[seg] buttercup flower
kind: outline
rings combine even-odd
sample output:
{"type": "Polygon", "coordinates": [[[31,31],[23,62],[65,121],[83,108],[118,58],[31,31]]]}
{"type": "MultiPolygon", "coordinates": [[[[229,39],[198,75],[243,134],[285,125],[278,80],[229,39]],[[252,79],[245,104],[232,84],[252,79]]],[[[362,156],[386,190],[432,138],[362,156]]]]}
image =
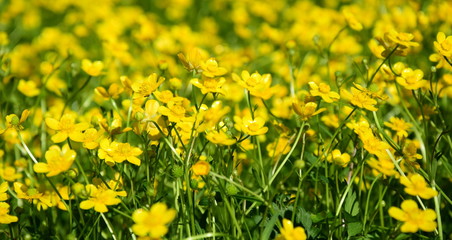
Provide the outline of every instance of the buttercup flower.
{"type": "Polygon", "coordinates": [[[108,210],[107,206],[115,205],[120,204],[121,200],[117,198],[117,194],[114,190],[101,188],[97,188],[94,184],[90,184],[86,186],[86,190],[89,195],[89,199],[85,200],[80,203],[80,208],[86,210],[93,208],[96,212],[105,213],[103,212],[108,212],[108,210]]]}
{"type": "Polygon", "coordinates": [[[264,134],[268,131],[268,127],[265,127],[265,121],[261,117],[257,117],[253,119],[249,116],[245,116],[243,119],[237,116],[234,116],[234,120],[235,122],[234,127],[238,130],[246,134],[251,135],[260,135],[264,134]]]}
{"type": "Polygon", "coordinates": [[[389,122],[385,122],[384,125],[391,128],[392,130],[396,131],[397,136],[402,137],[408,137],[408,132],[412,126],[412,124],[405,122],[403,119],[395,117],[391,117],[389,120],[389,122]]]}
{"type": "Polygon", "coordinates": [[[114,141],[110,143],[110,140],[105,138],[106,139],[101,140],[100,144],[100,148],[98,152],[99,159],[104,159],[108,165],[114,165],[117,163],[121,163],[126,160],[131,163],[139,166],[141,164],[141,160],[136,157],[142,154],[142,150],[136,147],[132,147],[129,143],[119,143],[114,141]]]}
{"type": "Polygon", "coordinates": [[[197,162],[191,167],[192,172],[193,170],[194,175],[201,176],[207,176],[210,171],[210,165],[207,161],[201,160],[197,162]]]}
{"type": "Polygon", "coordinates": [[[407,68],[402,71],[401,76],[396,78],[397,83],[398,83],[407,89],[411,90],[415,90],[420,88],[426,86],[428,82],[426,82],[428,81],[423,79],[424,74],[423,74],[422,70],[418,69],[414,70],[414,72],[411,68],[407,68]]]}
{"type": "Polygon", "coordinates": [[[38,173],[47,173],[46,175],[49,177],[55,176],[61,173],[67,171],[71,167],[74,160],[76,156],[76,152],[70,148],[66,143],[61,150],[57,145],[51,146],[47,152],[46,150],[45,157],[47,163],[37,163],[33,166],[33,170],[38,173]]]}
{"type": "Polygon", "coordinates": [[[190,82],[201,90],[202,94],[213,93],[218,93],[225,94],[224,90],[221,88],[224,84],[226,81],[224,77],[216,78],[203,77],[201,80],[197,78],[191,79],[190,82]]]}
{"type": "Polygon", "coordinates": [[[201,62],[201,67],[203,76],[210,78],[213,78],[221,76],[227,73],[227,71],[225,68],[221,67],[219,67],[217,61],[213,58],[211,58],[204,62],[201,62]]]}
{"type": "Polygon", "coordinates": [[[207,139],[211,142],[215,144],[222,145],[226,145],[228,146],[233,144],[237,141],[236,140],[231,138],[227,135],[225,131],[221,130],[215,131],[217,130],[212,130],[214,131],[207,131],[206,136],[207,139]]]}
{"type": "Polygon", "coordinates": [[[437,35],[437,41],[434,42],[434,46],[437,51],[442,55],[447,58],[452,58],[452,36],[447,36],[447,39],[444,32],[439,32],[437,35]]]}
{"type": "Polygon", "coordinates": [[[300,227],[295,227],[294,229],[293,223],[289,220],[284,218],[282,222],[283,226],[280,230],[280,235],[277,236],[275,240],[306,240],[307,238],[304,228],[300,227]]]}
{"type": "Polygon", "coordinates": [[[337,101],[340,99],[340,95],[337,92],[331,91],[330,86],[324,83],[320,83],[320,85],[318,85],[314,82],[309,82],[309,85],[311,89],[310,92],[312,96],[320,96],[325,102],[330,103],[337,101]]]}
{"type": "Polygon", "coordinates": [[[89,126],[89,124],[85,122],[75,124],[74,116],[69,114],[64,114],[59,121],[53,118],[46,118],[45,121],[47,125],[50,129],[56,130],[56,134],[51,137],[51,140],[56,143],[64,142],[68,137],[72,140],[78,142],[83,142],[83,135],[82,131],[87,129],[89,126]]]}
{"type": "Polygon", "coordinates": [[[88,59],[83,59],[81,63],[81,67],[83,71],[87,73],[89,75],[95,77],[101,75],[104,65],[102,61],[95,61],[93,62],[88,59]]]}
{"type": "Polygon", "coordinates": [[[345,168],[350,161],[350,155],[347,153],[341,153],[339,149],[336,149],[332,151],[330,155],[328,155],[327,160],[336,164],[345,168]]]}
{"type": "Polygon", "coordinates": [[[317,115],[326,110],[326,108],[321,108],[317,110],[317,103],[313,102],[308,102],[306,103],[295,100],[292,105],[294,110],[297,115],[299,115],[301,120],[305,121],[312,117],[313,116],[317,115]]]}
{"type": "Polygon", "coordinates": [[[0,134],[3,134],[6,130],[10,129],[23,130],[24,128],[21,124],[27,119],[29,114],[29,110],[27,109],[25,109],[21,114],[20,120],[19,117],[15,114],[10,114],[6,116],[6,128],[4,129],[0,129],[0,134]]]}
{"type": "Polygon", "coordinates": [[[18,221],[18,217],[10,215],[9,214],[9,209],[10,205],[9,204],[4,202],[0,202],[0,224],[9,224],[13,222],[17,222],[18,221]]]}
{"type": "Polygon", "coordinates": [[[272,79],[270,74],[264,74],[262,75],[257,72],[253,73],[250,75],[248,71],[242,71],[241,77],[234,73],[232,75],[233,80],[237,82],[241,86],[245,88],[249,91],[251,95],[262,98],[266,100],[270,98],[273,94],[273,88],[271,88],[272,79]]]}
{"type": "Polygon", "coordinates": [[[405,192],[413,196],[420,196],[420,197],[425,199],[429,199],[439,194],[438,193],[437,191],[427,186],[427,182],[425,180],[421,175],[417,174],[411,174],[407,176],[409,177],[401,177],[400,179],[401,185],[402,183],[405,187],[405,192]]]}
{"type": "Polygon", "coordinates": [[[34,97],[38,95],[39,95],[40,91],[35,81],[29,80],[31,81],[26,81],[22,79],[21,79],[18,84],[17,89],[23,94],[28,97],[34,97]]]}
{"type": "Polygon", "coordinates": [[[390,207],[389,211],[389,215],[394,218],[405,223],[401,227],[401,232],[409,232],[414,233],[420,230],[428,232],[432,232],[436,229],[437,225],[435,221],[437,216],[434,210],[430,209],[423,210],[419,209],[417,203],[413,200],[404,200],[401,205],[401,209],[396,207],[390,207]]]}
{"type": "Polygon", "coordinates": [[[132,215],[132,219],[133,219],[135,223],[132,227],[132,231],[137,235],[142,237],[144,236],[148,236],[152,239],[159,239],[165,235],[168,231],[167,225],[175,219],[177,212],[173,209],[168,209],[165,203],[155,203],[149,210],[141,209],[136,210],[132,215]]]}
{"type": "Polygon", "coordinates": [[[155,73],[154,73],[144,79],[141,79],[133,83],[131,86],[132,89],[135,94],[134,98],[138,98],[147,97],[150,95],[164,82],[165,78],[161,77],[160,77],[155,73]]]}

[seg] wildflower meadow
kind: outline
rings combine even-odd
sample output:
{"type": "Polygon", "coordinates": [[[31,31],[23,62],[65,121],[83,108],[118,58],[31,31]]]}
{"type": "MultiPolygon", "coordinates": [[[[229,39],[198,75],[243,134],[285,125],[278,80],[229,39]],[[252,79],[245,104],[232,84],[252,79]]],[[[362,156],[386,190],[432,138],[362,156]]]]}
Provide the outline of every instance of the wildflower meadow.
{"type": "Polygon", "coordinates": [[[452,2],[447,0],[164,0],[0,0],[0,239],[142,239],[275,239],[279,240],[334,239],[452,239],[452,28],[452,2]]]}

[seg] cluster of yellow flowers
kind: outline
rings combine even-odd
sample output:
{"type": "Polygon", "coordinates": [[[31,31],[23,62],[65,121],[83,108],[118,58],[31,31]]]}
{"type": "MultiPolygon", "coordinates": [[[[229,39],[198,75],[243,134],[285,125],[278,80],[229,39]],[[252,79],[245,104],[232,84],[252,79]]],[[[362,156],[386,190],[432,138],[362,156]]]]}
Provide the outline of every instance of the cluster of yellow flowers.
{"type": "MultiPolygon", "coordinates": [[[[199,239],[208,237],[302,239],[354,237],[359,234],[364,238],[379,238],[391,217],[402,222],[400,232],[418,233],[419,229],[442,238],[444,233],[452,234],[450,227],[443,227],[442,222],[452,221],[445,213],[451,209],[447,187],[452,177],[449,150],[452,146],[447,121],[451,111],[452,86],[452,4],[448,1],[298,1],[276,0],[238,1],[216,0],[205,2],[189,0],[150,1],[79,0],[75,1],[13,0],[0,3],[0,224],[21,223],[7,233],[12,238],[21,234],[23,225],[31,236],[59,221],[60,229],[49,231],[61,236],[93,237],[96,231],[87,229],[89,224],[105,227],[113,239],[134,234],[142,239],[160,239],[169,233],[171,238],[193,237],[199,239]],[[372,189],[379,184],[379,197],[372,189]],[[9,215],[10,208],[16,216],[9,215]]],[[[386,237],[395,235],[400,227],[394,224],[386,237]]]]}

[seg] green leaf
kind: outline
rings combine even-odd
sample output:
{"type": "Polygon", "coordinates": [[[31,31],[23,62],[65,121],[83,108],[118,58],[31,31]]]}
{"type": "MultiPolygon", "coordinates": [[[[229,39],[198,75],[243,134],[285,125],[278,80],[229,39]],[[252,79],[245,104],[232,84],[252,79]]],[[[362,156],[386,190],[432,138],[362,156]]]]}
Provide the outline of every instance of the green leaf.
{"type": "Polygon", "coordinates": [[[350,237],[354,236],[358,234],[362,231],[362,223],[358,222],[347,223],[347,232],[349,236],[350,237]]]}
{"type": "Polygon", "coordinates": [[[356,193],[354,192],[350,192],[352,193],[349,193],[346,199],[345,205],[344,207],[345,211],[351,215],[352,216],[356,216],[359,212],[360,209],[359,206],[358,202],[356,200],[356,193]]]}

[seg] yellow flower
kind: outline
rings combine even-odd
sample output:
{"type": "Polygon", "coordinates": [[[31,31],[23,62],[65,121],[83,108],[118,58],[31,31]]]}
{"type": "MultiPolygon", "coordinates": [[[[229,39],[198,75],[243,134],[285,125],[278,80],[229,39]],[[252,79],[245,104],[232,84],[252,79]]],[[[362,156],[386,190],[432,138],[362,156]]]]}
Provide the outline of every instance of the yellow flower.
{"type": "Polygon", "coordinates": [[[414,39],[414,35],[410,33],[403,33],[405,32],[400,33],[396,31],[393,30],[386,33],[385,34],[386,39],[389,40],[394,43],[404,47],[410,47],[410,46],[414,47],[419,46],[419,43],[411,41],[414,39]]]}
{"type": "Polygon", "coordinates": [[[249,91],[251,95],[262,98],[266,100],[270,98],[274,94],[274,89],[270,87],[272,82],[272,78],[270,74],[264,74],[262,75],[257,72],[250,75],[248,71],[242,71],[241,77],[234,73],[232,75],[233,80],[237,82],[241,86],[245,88],[249,91]]]}
{"type": "Polygon", "coordinates": [[[300,227],[295,227],[294,229],[293,223],[289,220],[284,218],[282,222],[283,226],[280,230],[281,234],[276,237],[276,240],[306,240],[307,238],[304,228],[300,227]]]}
{"type": "Polygon", "coordinates": [[[268,127],[264,127],[265,123],[264,119],[260,117],[257,117],[253,119],[249,116],[247,116],[243,117],[243,119],[237,116],[234,116],[234,120],[235,122],[234,126],[237,130],[242,132],[246,134],[254,136],[255,135],[260,135],[264,134],[268,131],[268,127]]]}
{"type": "Polygon", "coordinates": [[[407,176],[409,177],[401,177],[400,179],[401,185],[402,183],[405,187],[405,192],[413,196],[420,196],[420,197],[425,199],[429,199],[439,194],[438,193],[437,191],[427,186],[427,184],[425,180],[421,175],[417,174],[411,174],[407,176]]]}
{"type": "Polygon", "coordinates": [[[411,68],[405,68],[402,72],[400,77],[396,78],[397,83],[398,83],[407,89],[411,90],[415,90],[420,88],[426,86],[428,82],[427,80],[422,79],[424,75],[422,71],[423,70],[417,69],[413,71],[411,68]]]}
{"type": "Polygon", "coordinates": [[[76,156],[76,152],[70,148],[66,143],[61,150],[57,145],[51,146],[47,152],[46,150],[45,157],[47,163],[37,163],[33,166],[33,170],[38,173],[47,173],[48,178],[57,175],[68,170],[71,166],[76,156]]]}
{"type": "Polygon", "coordinates": [[[72,140],[78,142],[83,142],[83,135],[82,131],[88,128],[90,124],[86,123],[87,122],[75,124],[75,120],[73,116],[69,114],[64,114],[59,121],[53,118],[46,118],[45,121],[49,128],[57,131],[57,133],[51,137],[51,140],[56,143],[64,142],[68,137],[72,140]]]}
{"type": "Polygon", "coordinates": [[[191,167],[191,171],[192,169],[194,175],[199,176],[205,176],[209,174],[210,170],[210,165],[207,161],[201,160],[199,161],[198,161],[191,167]]]}
{"type": "Polygon", "coordinates": [[[101,188],[98,188],[94,185],[90,184],[86,186],[86,191],[88,192],[89,196],[88,200],[85,200],[80,203],[80,208],[86,210],[93,208],[97,212],[103,213],[104,212],[108,212],[108,210],[107,206],[120,204],[121,200],[117,198],[117,194],[114,190],[101,188]]]}
{"type": "Polygon", "coordinates": [[[282,136],[278,138],[273,142],[267,145],[266,150],[267,148],[268,154],[268,155],[276,160],[279,156],[286,154],[290,151],[291,147],[290,145],[291,141],[287,136],[282,136]]]}
{"type": "Polygon", "coordinates": [[[324,83],[320,83],[320,85],[318,85],[314,82],[310,82],[308,83],[311,89],[310,92],[312,96],[320,96],[325,102],[330,103],[337,101],[340,99],[340,95],[336,92],[332,91],[329,90],[331,90],[330,86],[324,83]]]}
{"type": "Polygon", "coordinates": [[[411,140],[407,140],[404,147],[403,148],[404,159],[410,161],[415,161],[419,159],[422,159],[422,155],[417,153],[418,149],[420,148],[420,144],[419,141],[411,140]]]}
{"type": "Polygon", "coordinates": [[[8,182],[4,182],[0,184],[0,201],[6,201],[9,197],[10,196],[6,193],[8,189],[8,182]]]}
{"type": "Polygon", "coordinates": [[[6,32],[2,31],[0,31],[0,46],[8,45],[9,43],[8,34],[6,32]]]}
{"type": "Polygon", "coordinates": [[[83,140],[82,138],[83,146],[84,148],[92,150],[93,149],[97,148],[99,145],[99,141],[103,134],[103,131],[98,131],[94,128],[88,128],[83,134],[83,140]]]}
{"type": "Polygon", "coordinates": [[[108,99],[111,98],[115,99],[119,98],[119,96],[124,90],[124,88],[119,85],[120,84],[114,83],[109,86],[108,91],[103,87],[96,87],[94,91],[95,91],[95,93],[103,97],[108,99]]]}
{"type": "Polygon", "coordinates": [[[384,125],[391,128],[392,130],[396,131],[396,135],[402,138],[403,137],[408,137],[408,131],[412,126],[412,124],[405,122],[403,119],[395,117],[391,117],[389,120],[389,122],[385,122],[384,125]]]}
{"type": "Polygon", "coordinates": [[[169,122],[178,122],[182,121],[185,117],[186,112],[188,106],[190,102],[188,99],[181,97],[175,97],[167,103],[167,106],[161,106],[158,108],[158,112],[163,115],[168,117],[169,122]]]}
{"type": "Polygon", "coordinates": [[[110,140],[105,138],[105,139],[101,140],[100,144],[100,148],[98,152],[98,156],[100,159],[104,159],[107,164],[111,166],[117,163],[121,163],[126,160],[131,163],[139,166],[141,164],[141,160],[136,157],[142,154],[142,150],[136,147],[132,147],[129,143],[119,143],[114,141],[110,143],[110,140]]]}
{"type": "Polygon", "coordinates": [[[197,78],[190,79],[190,83],[197,87],[201,90],[202,94],[213,93],[218,93],[225,94],[225,92],[222,88],[222,87],[226,81],[224,77],[217,78],[203,77],[201,80],[197,78]]]}
{"type": "Polygon", "coordinates": [[[358,21],[352,13],[346,10],[343,10],[342,12],[349,27],[353,29],[353,30],[360,31],[364,28],[363,27],[362,24],[358,21]]]}
{"type": "Polygon", "coordinates": [[[33,97],[39,95],[40,91],[36,84],[36,82],[31,80],[30,81],[26,81],[22,79],[21,79],[18,84],[17,89],[23,94],[28,97],[33,97]]]}
{"type": "Polygon", "coordinates": [[[348,153],[344,153],[342,154],[339,149],[336,149],[332,151],[330,155],[328,155],[327,160],[336,164],[343,167],[346,167],[350,161],[350,156],[348,153]]]}
{"type": "Polygon", "coordinates": [[[213,58],[211,58],[204,62],[201,62],[201,67],[203,76],[210,78],[213,78],[221,76],[227,73],[227,71],[225,68],[221,67],[219,67],[217,61],[213,58]]]}
{"type": "Polygon", "coordinates": [[[28,188],[25,184],[18,182],[14,182],[14,190],[16,193],[18,198],[23,199],[31,200],[35,199],[39,199],[43,194],[38,191],[37,189],[33,188],[28,188]]]}
{"type": "Polygon", "coordinates": [[[9,224],[13,222],[17,222],[18,220],[19,219],[15,216],[9,215],[9,209],[10,205],[9,204],[4,202],[0,202],[0,224],[9,224]]]}
{"type": "Polygon", "coordinates": [[[165,79],[166,78],[160,77],[155,73],[154,73],[144,79],[141,79],[135,82],[131,85],[133,92],[137,95],[133,97],[135,98],[147,97],[150,95],[162,84],[165,79]]]}
{"type": "Polygon", "coordinates": [[[190,72],[193,71],[197,72],[201,71],[201,63],[207,58],[206,55],[207,55],[205,52],[198,48],[192,48],[187,52],[186,56],[182,53],[177,54],[177,55],[179,59],[183,64],[186,70],[190,72]]]}
{"type": "Polygon", "coordinates": [[[341,89],[341,94],[342,98],[349,100],[352,105],[369,110],[370,111],[375,111],[379,110],[374,106],[375,104],[376,106],[377,102],[368,91],[364,91],[354,87],[351,88],[351,93],[344,89],[341,89]]]}
{"type": "Polygon", "coordinates": [[[24,128],[21,124],[27,119],[29,114],[29,110],[27,109],[25,109],[21,114],[20,120],[19,117],[15,114],[10,114],[6,116],[6,128],[4,129],[0,129],[0,134],[3,134],[6,130],[11,129],[19,130],[23,130],[24,128]]]}
{"type": "Polygon", "coordinates": [[[156,203],[151,206],[149,211],[142,209],[135,210],[132,215],[132,219],[133,219],[135,223],[132,227],[132,231],[137,235],[141,237],[144,236],[148,236],[152,239],[159,239],[165,235],[168,231],[167,225],[175,219],[177,213],[176,210],[167,208],[166,204],[162,203],[156,203]]]}
{"type": "Polygon", "coordinates": [[[299,100],[295,100],[292,104],[294,110],[297,115],[299,115],[301,120],[305,121],[314,116],[317,115],[326,110],[326,108],[321,108],[317,110],[317,103],[313,102],[306,102],[308,103],[297,101],[299,100]]]}
{"type": "Polygon", "coordinates": [[[160,91],[156,90],[153,94],[157,100],[164,103],[168,103],[170,101],[174,98],[174,96],[172,92],[168,90],[160,91]]]}
{"type": "Polygon", "coordinates": [[[414,233],[418,231],[419,229],[423,231],[429,232],[433,232],[436,228],[437,224],[435,220],[437,216],[434,210],[430,209],[423,210],[419,209],[417,203],[413,200],[404,200],[401,205],[401,209],[396,207],[390,207],[389,211],[389,215],[394,218],[405,223],[401,227],[401,232],[407,232],[414,233]]]}
{"type": "Polygon", "coordinates": [[[439,32],[437,35],[437,41],[434,42],[434,46],[435,48],[439,53],[447,58],[452,58],[452,36],[446,36],[443,32],[439,32]]]}
{"type": "Polygon", "coordinates": [[[236,140],[231,138],[227,135],[225,131],[221,130],[215,131],[217,130],[212,130],[214,131],[207,131],[206,135],[206,139],[215,144],[224,145],[228,146],[233,144],[237,141],[236,140]]]}
{"type": "Polygon", "coordinates": [[[89,75],[95,77],[101,75],[104,65],[102,61],[95,61],[93,62],[87,59],[83,59],[81,63],[81,67],[83,71],[87,73],[89,75]]]}

